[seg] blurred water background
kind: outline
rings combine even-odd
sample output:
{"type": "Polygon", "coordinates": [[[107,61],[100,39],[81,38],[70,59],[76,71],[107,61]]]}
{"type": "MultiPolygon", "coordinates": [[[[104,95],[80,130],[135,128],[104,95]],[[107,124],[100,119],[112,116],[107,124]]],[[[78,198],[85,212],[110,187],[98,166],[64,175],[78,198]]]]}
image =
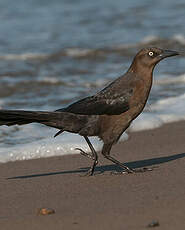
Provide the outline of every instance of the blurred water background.
{"type": "MultiPolygon", "coordinates": [[[[27,0],[7,1],[0,0],[0,107],[4,109],[55,110],[67,105],[72,102],[96,92],[127,70],[136,52],[143,47],[153,46],[180,51],[182,55],[177,58],[171,58],[160,63],[156,68],[154,74],[155,80],[149,100],[144,112],[133,124],[130,130],[134,131],[155,128],[169,122],[185,119],[185,7],[185,0],[139,0],[119,0],[115,1],[109,0],[43,0],[27,0]]],[[[27,126],[17,127],[0,127],[0,162],[19,160],[65,154],[75,153],[74,148],[79,147],[88,150],[83,138],[77,135],[65,134],[53,139],[56,130],[40,125],[32,124],[27,126]]],[[[95,138],[93,142],[98,150],[101,146],[95,138]]],[[[124,134],[123,139],[128,138],[124,134]]]]}

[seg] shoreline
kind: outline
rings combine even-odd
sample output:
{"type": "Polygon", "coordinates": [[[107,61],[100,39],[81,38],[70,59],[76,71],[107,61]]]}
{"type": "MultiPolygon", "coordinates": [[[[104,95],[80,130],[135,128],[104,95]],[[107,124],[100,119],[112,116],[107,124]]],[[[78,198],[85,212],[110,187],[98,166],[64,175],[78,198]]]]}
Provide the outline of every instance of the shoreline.
{"type": "Polygon", "coordinates": [[[96,176],[90,177],[81,177],[88,169],[91,164],[90,160],[78,154],[11,162],[4,163],[0,163],[0,181],[2,189],[0,191],[0,201],[1,207],[0,212],[1,228],[6,230],[11,229],[19,230],[24,229],[100,229],[147,229],[147,225],[154,221],[159,221],[158,229],[182,229],[185,223],[184,217],[185,205],[184,199],[185,191],[185,185],[184,181],[185,177],[185,121],[167,124],[155,129],[130,133],[129,139],[114,146],[111,153],[114,157],[122,162],[126,162],[127,166],[132,168],[147,167],[154,168],[149,172],[118,175],[112,175],[112,173],[119,168],[105,159],[99,153],[99,163],[95,171],[96,176]],[[37,216],[37,210],[44,207],[55,209],[55,214],[46,216],[37,216]]]}

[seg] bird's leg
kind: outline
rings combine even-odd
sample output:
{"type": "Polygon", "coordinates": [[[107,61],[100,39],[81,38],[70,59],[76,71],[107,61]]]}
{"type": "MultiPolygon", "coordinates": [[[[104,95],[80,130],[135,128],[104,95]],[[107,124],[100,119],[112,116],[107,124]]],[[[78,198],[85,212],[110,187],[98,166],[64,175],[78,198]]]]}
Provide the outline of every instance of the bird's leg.
{"type": "Polygon", "coordinates": [[[98,163],[98,157],[96,152],[93,146],[87,136],[84,136],[85,139],[90,149],[92,154],[89,154],[85,152],[81,149],[77,148],[83,156],[85,156],[93,160],[93,164],[87,173],[86,176],[92,176],[94,172],[95,167],[98,163]]]}
{"type": "Polygon", "coordinates": [[[154,169],[150,168],[147,168],[147,167],[136,169],[132,169],[123,164],[111,156],[110,157],[110,152],[112,145],[113,144],[104,144],[102,151],[103,156],[119,166],[126,171],[120,173],[128,172],[126,173],[137,173],[142,172],[151,171],[154,169]]]}
{"type": "Polygon", "coordinates": [[[112,145],[113,144],[104,144],[102,151],[103,156],[107,159],[116,164],[123,169],[128,173],[133,173],[134,171],[134,170],[128,167],[117,160],[111,156],[110,157],[110,152],[112,145]]]}

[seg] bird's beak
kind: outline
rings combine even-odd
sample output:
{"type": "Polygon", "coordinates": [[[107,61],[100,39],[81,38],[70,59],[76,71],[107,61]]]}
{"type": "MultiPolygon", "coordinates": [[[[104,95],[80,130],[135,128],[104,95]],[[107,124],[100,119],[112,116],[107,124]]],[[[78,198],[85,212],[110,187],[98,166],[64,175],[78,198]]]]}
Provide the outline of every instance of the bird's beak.
{"type": "Polygon", "coordinates": [[[158,56],[162,59],[168,57],[179,55],[180,54],[176,51],[167,50],[163,50],[163,52],[158,56]]]}

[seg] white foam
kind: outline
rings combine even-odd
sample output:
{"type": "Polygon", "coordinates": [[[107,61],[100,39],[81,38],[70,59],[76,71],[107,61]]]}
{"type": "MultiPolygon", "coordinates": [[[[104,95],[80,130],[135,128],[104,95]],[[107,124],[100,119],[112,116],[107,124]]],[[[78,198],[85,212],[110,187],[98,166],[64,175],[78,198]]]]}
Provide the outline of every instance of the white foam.
{"type": "Polygon", "coordinates": [[[185,45],[185,36],[181,34],[177,34],[173,36],[173,39],[183,45],[185,45]]]}
{"type": "Polygon", "coordinates": [[[173,122],[176,121],[185,120],[185,94],[183,94],[181,95],[176,97],[172,97],[165,99],[160,100],[151,106],[152,111],[156,113],[159,118],[165,123],[173,122]]]}
{"type": "Polygon", "coordinates": [[[185,93],[181,95],[176,97],[172,97],[164,99],[162,99],[158,101],[154,104],[150,106],[150,112],[145,112],[140,115],[132,124],[129,129],[132,131],[139,131],[143,130],[152,129],[159,127],[166,123],[174,122],[178,121],[185,120],[185,93]]]}
{"type": "Polygon", "coordinates": [[[81,57],[85,56],[93,51],[94,50],[89,49],[85,49],[75,48],[69,48],[65,50],[67,55],[73,57],[81,57]]]}
{"type": "Polygon", "coordinates": [[[44,77],[40,78],[42,77],[38,78],[39,83],[40,82],[44,82],[47,83],[56,84],[61,82],[61,80],[56,77],[52,76],[46,76],[44,77]]]}
{"type": "MultiPolygon", "coordinates": [[[[7,152],[7,148],[1,148],[0,151],[0,162],[5,162],[9,161],[22,160],[33,159],[43,157],[48,157],[61,155],[78,153],[78,151],[74,149],[77,148],[75,147],[81,148],[85,151],[89,151],[83,140],[83,138],[77,135],[70,134],[66,133],[60,137],[53,139],[55,138],[47,138],[43,140],[35,141],[31,143],[17,145],[8,148],[8,154],[7,152]]],[[[96,149],[99,149],[99,143],[95,140],[92,141],[92,142],[96,149]]]]}
{"type": "Polygon", "coordinates": [[[144,37],[142,41],[140,42],[143,44],[152,42],[156,41],[160,39],[158,36],[153,35],[149,35],[145,37],[144,37]]]}
{"type": "Polygon", "coordinates": [[[171,75],[159,77],[157,78],[159,79],[155,80],[155,84],[158,85],[163,85],[172,84],[181,83],[185,83],[185,74],[181,74],[183,75],[175,76],[171,75]]]}
{"type": "MultiPolygon", "coordinates": [[[[79,154],[79,150],[74,149],[76,148],[80,148],[89,153],[89,149],[87,144],[84,139],[80,136],[74,134],[66,133],[56,138],[50,137],[52,138],[47,138],[36,141],[34,141],[31,143],[21,144],[17,144],[11,147],[4,147],[0,148],[0,162],[14,161],[21,160],[25,160],[39,158],[55,156],[70,154],[79,154]]],[[[102,147],[102,142],[98,140],[99,139],[95,137],[91,137],[90,139],[96,151],[99,151],[102,147]]],[[[125,140],[129,137],[127,136],[129,135],[125,134],[121,137],[121,140],[125,140]]]]}
{"type": "Polygon", "coordinates": [[[129,131],[139,131],[153,129],[157,128],[161,126],[162,126],[163,122],[160,117],[154,114],[148,113],[142,113],[141,115],[136,118],[134,122],[133,122],[129,128],[129,131]]]}
{"type": "Polygon", "coordinates": [[[8,54],[2,55],[0,56],[0,60],[21,60],[23,61],[33,59],[44,59],[48,57],[48,55],[44,54],[29,53],[25,53],[23,54],[8,54]]]}

